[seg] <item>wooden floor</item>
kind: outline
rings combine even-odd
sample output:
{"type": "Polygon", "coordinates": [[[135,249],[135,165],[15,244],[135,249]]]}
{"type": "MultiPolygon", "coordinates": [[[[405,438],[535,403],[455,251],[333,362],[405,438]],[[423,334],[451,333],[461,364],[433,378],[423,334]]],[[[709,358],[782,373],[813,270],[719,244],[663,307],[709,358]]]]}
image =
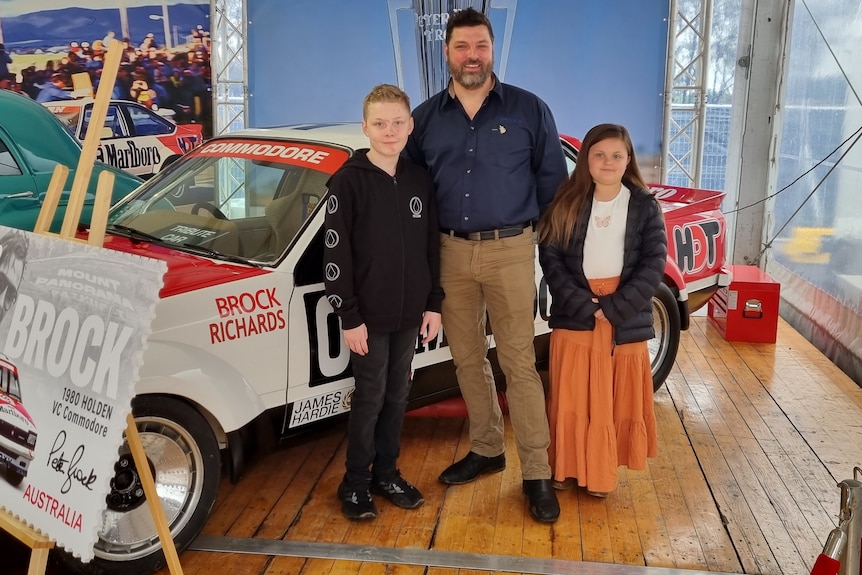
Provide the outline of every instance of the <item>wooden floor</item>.
{"type": "Polygon", "coordinates": [[[380,516],[372,522],[353,523],[343,518],[334,493],[343,473],[346,426],[342,422],[258,458],[235,486],[224,480],[215,511],[194,547],[251,550],[261,554],[188,550],[180,556],[185,574],[407,574],[440,575],[523,572],[528,573],[674,573],[678,571],[765,574],[808,574],[836,520],[839,509],[838,481],[853,477],[854,466],[862,466],[862,390],[790,327],[780,320],[777,345],[728,343],[700,316],[684,334],[676,366],[655,399],[661,451],[644,472],[621,470],[618,490],[604,501],[577,489],[559,493],[562,512],[559,522],[549,526],[534,522],[527,513],[511,428],[507,435],[508,466],[503,473],[486,476],[471,484],[447,487],[436,480],[441,470],[470,449],[465,419],[407,418],[399,467],[425,494],[426,504],[411,512],[380,502],[380,516]]]}

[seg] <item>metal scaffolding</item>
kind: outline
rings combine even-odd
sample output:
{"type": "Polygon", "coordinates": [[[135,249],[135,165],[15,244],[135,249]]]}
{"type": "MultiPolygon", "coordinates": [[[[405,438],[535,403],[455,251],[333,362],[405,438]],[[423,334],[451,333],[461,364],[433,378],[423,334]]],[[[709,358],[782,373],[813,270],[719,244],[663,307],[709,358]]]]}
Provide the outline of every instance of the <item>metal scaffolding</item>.
{"type": "Polygon", "coordinates": [[[211,60],[213,80],[214,116],[214,135],[240,130],[246,127],[248,116],[247,65],[247,52],[245,40],[247,29],[246,6],[244,0],[211,0],[212,28],[212,47],[211,60]]]}
{"type": "Polygon", "coordinates": [[[703,159],[703,147],[707,100],[707,83],[709,59],[709,33],[711,25],[712,0],[672,0],[671,5],[668,47],[667,81],[665,93],[665,135],[662,146],[662,155],[665,159],[662,168],[662,181],[679,180],[681,175],[688,187],[701,187],[701,175],[703,159]]]}

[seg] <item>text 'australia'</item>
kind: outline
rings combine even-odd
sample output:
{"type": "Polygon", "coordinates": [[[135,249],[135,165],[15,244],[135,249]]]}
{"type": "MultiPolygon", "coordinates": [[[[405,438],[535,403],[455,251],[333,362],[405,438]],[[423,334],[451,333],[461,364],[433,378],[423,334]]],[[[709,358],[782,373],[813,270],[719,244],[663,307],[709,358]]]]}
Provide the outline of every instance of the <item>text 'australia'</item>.
{"type": "Polygon", "coordinates": [[[83,516],[80,512],[46,492],[31,485],[28,485],[24,493],[23,498],[36,508],[43,511],[66,526],[81,533],[82,531],[83,516]]]}

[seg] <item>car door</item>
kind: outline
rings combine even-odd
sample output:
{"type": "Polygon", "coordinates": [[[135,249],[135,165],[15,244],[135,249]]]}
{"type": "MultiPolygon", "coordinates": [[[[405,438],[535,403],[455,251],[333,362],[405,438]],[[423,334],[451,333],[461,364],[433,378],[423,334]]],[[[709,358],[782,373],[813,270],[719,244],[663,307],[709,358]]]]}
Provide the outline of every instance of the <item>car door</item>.
{"type": "Polygon", "coordinates": [[[133,139],[129,145],[133,160],[136,164],[133,173],[145,178],[157,173],[161,168],[164,161],[170,156],[182,153],[175,143],[172,147],[165,142],[176,141],[172,138],[165,138],[175,134],[177,130],[177,125],[156,112],[136,103],[125,102],[122,106],[122,110],[125,122],[129,126],[130,135],[133,139]]]}
{"type": "MultiPolygon", "coordinates": [[[[170,133],[171,129],[170,125],[159,125],[155,122],[135,126],[136,116],[130,116],[124,109],[124,103],[114,102],[109,105],[104,124],[100,131],[100,145],[97,159],[139,177],[145,178],[152,175],[161,163],[162,159],[158,144],[154,137],[141,137],[154,133],[170,133]],[[147,124],[156,126],[147,129],[147,124]]],[[[83,113],[78,139],[83,142],[90,127],[93,104],[87,104],[83,113]]]]}
{"type": "MultiPolygon", "coordinates": [[[[103,126],[99,130],[100,143],[97,154],[97,160],[104,162],[114,167],[140,175],[128,169],[128,161],[124,152],[126,148],[126,143],[130,138],[130,131],[123,118],[118,105],[112,102],[108,108],[103,126]]],[[[83,143],[91,128],[90,124],[93,110],[93,103],[84,105],[76,138],[83,143]]]]}

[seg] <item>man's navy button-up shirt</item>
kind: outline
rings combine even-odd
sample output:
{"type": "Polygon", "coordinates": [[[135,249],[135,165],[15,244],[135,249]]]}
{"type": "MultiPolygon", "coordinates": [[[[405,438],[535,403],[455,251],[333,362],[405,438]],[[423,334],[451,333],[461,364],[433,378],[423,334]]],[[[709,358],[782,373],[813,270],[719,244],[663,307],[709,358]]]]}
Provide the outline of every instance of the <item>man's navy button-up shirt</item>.
{"type": "Polygon", "coordinates": [[[517,226],[537,219],[552,200],[558,187],[567,176],[565,160],[553,117],[547,105],[535,95],[527,91],[498,81],[495,76],[495,84],[484,103],[471,121],[456,98],[447,89],[433,96],[416,108],[413,113],[415,128],[403,153],[413,161],[430,169],[435,185],[440,227],[461,232],[475,232],[517,226]]]}

